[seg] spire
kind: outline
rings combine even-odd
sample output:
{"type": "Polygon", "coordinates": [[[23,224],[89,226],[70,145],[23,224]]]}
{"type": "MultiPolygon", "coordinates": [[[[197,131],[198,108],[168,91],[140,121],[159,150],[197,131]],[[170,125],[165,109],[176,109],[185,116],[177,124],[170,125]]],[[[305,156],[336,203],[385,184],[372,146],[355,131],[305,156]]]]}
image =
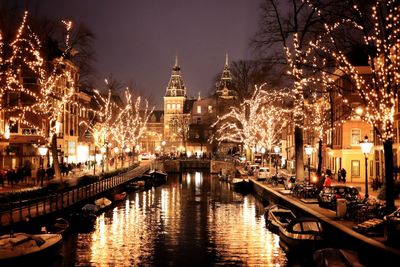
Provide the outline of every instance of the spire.
{"type": "Polygon", "coordinates": [[[178,67],[178,56],[176,53],[175,60],[175,67],[178,67]]]}
{"type": "Polygon", "coordinates": [[[166,94],[165,96],[182,96],[186,97],[186,88],[183,81],[180,70],[182,70],[181,69],[178,64],[178,57],[176,54],[175,59],[175,64],[172,69],[172,72],[170,80],[167,87],[166,94]]]}
{"type": "Polygon", "coordinates": [[[217,84],[216,92],[219,97],[226,98],[234,98],[236,94],[232,87],[232,77],[229,66],[229,59],[228,54],[226,51],[225,60],[225,64],[222,73],[220,81],[217,84]]]}

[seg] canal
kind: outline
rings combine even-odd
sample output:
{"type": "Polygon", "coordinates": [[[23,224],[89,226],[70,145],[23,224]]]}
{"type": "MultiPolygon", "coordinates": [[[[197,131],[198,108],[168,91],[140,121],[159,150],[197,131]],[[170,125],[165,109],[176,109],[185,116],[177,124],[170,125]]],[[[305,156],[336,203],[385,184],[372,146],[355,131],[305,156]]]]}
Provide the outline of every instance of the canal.
{"type": "Polygon", "coordinates": [[[172,174],[168,176],[168,182],[162,186],[145,191],[138,191],[130,193],[125,201],[99,215],[94,229],[89,233],[70,234],[64,242],[61,250],[62,258],[52,266],[234,266],[287,266],[287,260],[286,255],[279,246],[279,237],[268,230],[265,226],[262,203],[252,195],[242,195],[232,191],[229,184],[221,181],[207,173],[198,172],[184,173],[182,178],[172,174]]]}

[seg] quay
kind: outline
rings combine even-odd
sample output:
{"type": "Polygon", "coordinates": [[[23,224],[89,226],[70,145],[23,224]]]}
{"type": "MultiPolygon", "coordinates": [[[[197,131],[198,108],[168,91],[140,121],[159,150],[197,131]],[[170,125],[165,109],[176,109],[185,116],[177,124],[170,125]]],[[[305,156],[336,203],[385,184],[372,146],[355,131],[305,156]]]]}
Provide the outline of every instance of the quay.
{"type": "Polygon", "coordinates": [[[307,203],[286,193],[282,188],[272,186],[262,182],[257,181],[250,177],[250,181],[256,196],[269,203],[274,203],[284,205],[299,215],[318,218],[321,222],[327,235],[326,236],[328,241],[342,248],[346,248],[361,251],[362,256],[365,257],[365,261],[371,264],[370,266],[390,266],[394,263],[399,261],[400,257],[400,248],[389,246],[384,243],[383,237],[369,237],[357,232],[352,229],[357,223],[349,220],[339,219],[336,216],[336,212],[331,210],[319,207],[315,202],[307,203]],[[390,265],[381,265],[386,263],[390,265]]]}
{"type": "MultiPolygon", "coordinates": [[[[19,201],[15,202],[4,203],[0,210],[0,231],[7,231],[13,227],[25,222],[25,220],[36,220],[42,217],[54,215],[65,212],[77,206],[78,205],[94,199],[94,198],[107,193],[129,182],[133,179],[149,170],[151,165],[147,162],[141,164],[135,168],[124,173],[121,173],[111,177],[99,180],[95,182],[71,188],[72,189],[66,188],[65,190],[41,197],[28,199],[20,199],[19,201]]],[[[79,179],[79,175],[72,178],[75,179],[79,179]]],[[[73,183],[77,181],[69,181],[73,183]]]]}

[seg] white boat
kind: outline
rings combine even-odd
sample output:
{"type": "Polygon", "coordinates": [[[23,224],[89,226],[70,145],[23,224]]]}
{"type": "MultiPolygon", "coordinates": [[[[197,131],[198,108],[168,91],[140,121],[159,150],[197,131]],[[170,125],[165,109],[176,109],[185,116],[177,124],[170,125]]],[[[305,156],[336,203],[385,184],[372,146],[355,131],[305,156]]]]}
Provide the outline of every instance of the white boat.
{"type": "Polygon", "coordinates": [[[288,253],[301,254],[306,254],[312,252],[321,247],[323,240],[323,231],[322,226],[318,219],[314,218],[303,217],[294,219],[285,227],[279,227],[279,235],[280,239],[279,243],[282,248],[288,253]]]}
{"type": "Polygon", "coordinates": [[[265,218],[267,227],[273,232],[277,234],[279,234],[279,228],[282,227],[286,228],[290,222],[296,218],[292,211],[285,207],[281,206],[277,204],[272,204],[265,208],[265,218]]]}
{"type": "Polygon", "coordinates": [[[112,203],[112,201],[104,197],[100,198],[96,200],[95,199],[95,204],[101,209],[103,209],[111,205],[112,203]]]}
{"type": "Polygon", "coordinates": [[[2,262],[11,262],[17,260],[21,260],[26,258],[29,256],[38,255],[39,253],[43,253],[51,249],[56,247],[56,245],[60,243],[62,239],[62,234],[42,234],[32,235],[24,233],[14,233],[0,236],[0,266],[2,262]]]}

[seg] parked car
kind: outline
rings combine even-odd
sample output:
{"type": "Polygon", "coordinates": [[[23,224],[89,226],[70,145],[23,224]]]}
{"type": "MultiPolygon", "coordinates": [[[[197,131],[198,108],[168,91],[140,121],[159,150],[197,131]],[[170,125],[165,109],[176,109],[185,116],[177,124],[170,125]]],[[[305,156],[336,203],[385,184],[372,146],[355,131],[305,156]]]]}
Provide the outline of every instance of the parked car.
{"type": "Polygon", "coordinates": [[[149,160],[151,156],[149,153],[144,153],[140,154],[140,160],[149,160]]]}
{"type": "Polygon", "coordinates": [[[256,179],[260,181],[265,181],[270,175],[270,171],[269,167],[260,167],[259,172],[258,170],[258,174],[256,178],[256,179]]]}
{"type": "Polygon", "coordinates": [[[346,201],[351,202],[360,199],[360,195],[358,189],[352,186],[340,185],[333,185],[328,187],[324,187],[319,194],[317,198],[318,199],[318,203],[320,207],[325,207],[329,208],[333,210],[336,210],[336,203],[337,199],[342,198],[346,199],[346,201]]]}

